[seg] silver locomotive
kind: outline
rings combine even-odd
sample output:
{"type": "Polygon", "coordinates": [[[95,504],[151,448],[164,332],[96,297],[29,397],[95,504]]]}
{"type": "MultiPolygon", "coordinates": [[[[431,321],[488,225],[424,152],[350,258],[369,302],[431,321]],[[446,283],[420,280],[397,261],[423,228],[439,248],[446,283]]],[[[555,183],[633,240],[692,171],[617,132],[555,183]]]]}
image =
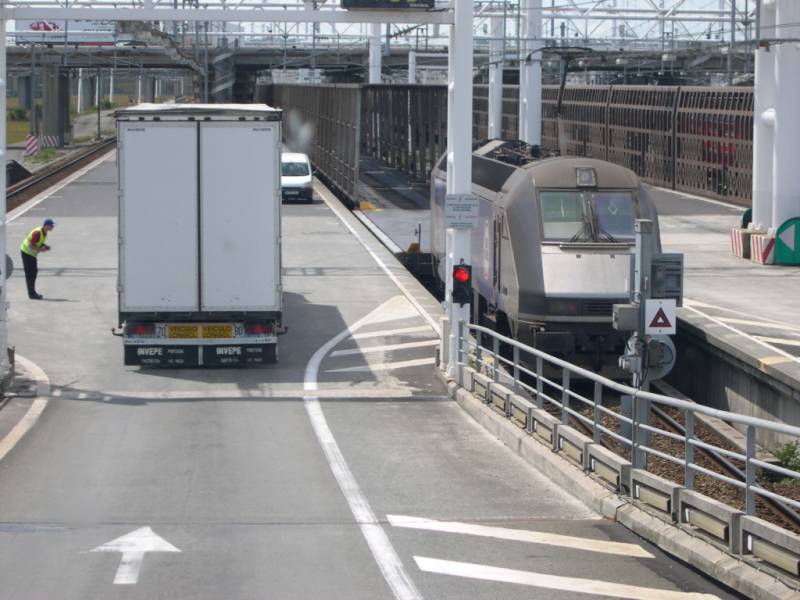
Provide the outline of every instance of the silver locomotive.
{"type": "MultiPolygon", "coordinates": [[[[493,328],[528,345],[556,355],[589,358],[597,367],[621,351],[628,335],[612,329],[612,304],[628,302],[631,259],[635,247],[634,219],[649,218],[655,223],[654,252],[661,252],[655,205],[638,177],[629,169],[603,161],[576,157],[537,157],[537,149],[520,142],[493,140],[480,145],[473,153],[473,192],[479,199],[479,224],[472,232],[471,244],[473,275],[473,321],[493,328]]],[[[446,191],[446,158],[441,159],[431,174],[432,258],[440,286],[445,285],[445,243],[444,206],[446,191]]]]}

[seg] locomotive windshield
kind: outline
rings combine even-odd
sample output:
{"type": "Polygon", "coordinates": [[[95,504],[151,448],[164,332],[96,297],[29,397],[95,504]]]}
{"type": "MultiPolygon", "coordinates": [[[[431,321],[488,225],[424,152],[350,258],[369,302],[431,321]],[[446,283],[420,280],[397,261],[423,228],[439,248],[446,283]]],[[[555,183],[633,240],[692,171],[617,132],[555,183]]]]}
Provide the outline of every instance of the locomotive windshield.
{"type": "Polygon", "coordinates": [[[634,240],[634,223],[637,213],[635,199],[629,191],[600,191],[588,192],[554,191],[540,191],[539,200],[542,217],[543,237],[544,241],[567,242],[630,243],[634,240]]]}

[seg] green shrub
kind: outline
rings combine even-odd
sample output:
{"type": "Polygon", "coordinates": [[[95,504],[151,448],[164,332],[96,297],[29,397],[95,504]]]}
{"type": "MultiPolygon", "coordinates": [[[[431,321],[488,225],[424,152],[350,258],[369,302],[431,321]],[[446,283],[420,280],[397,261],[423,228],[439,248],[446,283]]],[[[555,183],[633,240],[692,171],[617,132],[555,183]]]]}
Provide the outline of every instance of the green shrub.
{"type": "Polygon", "coordinates": [[[28,111],[24,108],[18,107],[16,108],[11,108],[7,110],[7,119],[14,121],[25,121],[29,119],[28,111]]]}
{"type": "Polygon", "coordinates": [[[56,149],[49,147],[40,150],[33,158],[33,162],[38,163],[48,162],[57,156],[57,152],[56,149]]]}
{"type": "MultiPolygon", "coordinates": [[[[780,465],[785,468],[798,472],[800,472],[800,444],[797,442],[793,442],[783,445],[775,454],[776,458],[780,461],[780,465]]],[[[783,481],[783,483],[796,483],[800,484],[800,479],[788,478],[783,481]]]]}

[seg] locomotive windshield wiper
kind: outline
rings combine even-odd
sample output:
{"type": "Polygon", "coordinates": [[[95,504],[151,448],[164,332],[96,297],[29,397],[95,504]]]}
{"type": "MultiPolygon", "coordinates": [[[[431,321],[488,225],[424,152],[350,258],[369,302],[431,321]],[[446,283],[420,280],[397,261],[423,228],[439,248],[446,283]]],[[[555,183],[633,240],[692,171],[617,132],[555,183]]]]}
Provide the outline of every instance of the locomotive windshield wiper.
{"type": "Polygon", "coordinates": [[[614,243],[623,243],[605,230],[597,223],[597,231],[599,235],[599,239],[605,242],[614,243]]]}
{"type": "Polygon", "coordinates": [[[584,221],[580,230],[575,233],[570,239],[568,243],[595,241],[592,234],[592,230],[589,224],[585,221],[584,221]]]}

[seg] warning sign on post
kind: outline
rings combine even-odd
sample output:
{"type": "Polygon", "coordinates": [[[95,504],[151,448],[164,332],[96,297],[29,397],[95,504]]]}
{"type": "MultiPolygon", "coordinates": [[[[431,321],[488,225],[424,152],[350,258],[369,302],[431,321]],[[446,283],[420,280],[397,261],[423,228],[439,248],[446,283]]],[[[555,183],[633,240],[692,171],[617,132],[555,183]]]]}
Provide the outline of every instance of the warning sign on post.
{"type": "Polygon", "coordinates": [[[650,335],[674,335],[676,332],[676,299],[647,299],[645,306],[645,321],[646,325],[645,334],[650,335]]]}

